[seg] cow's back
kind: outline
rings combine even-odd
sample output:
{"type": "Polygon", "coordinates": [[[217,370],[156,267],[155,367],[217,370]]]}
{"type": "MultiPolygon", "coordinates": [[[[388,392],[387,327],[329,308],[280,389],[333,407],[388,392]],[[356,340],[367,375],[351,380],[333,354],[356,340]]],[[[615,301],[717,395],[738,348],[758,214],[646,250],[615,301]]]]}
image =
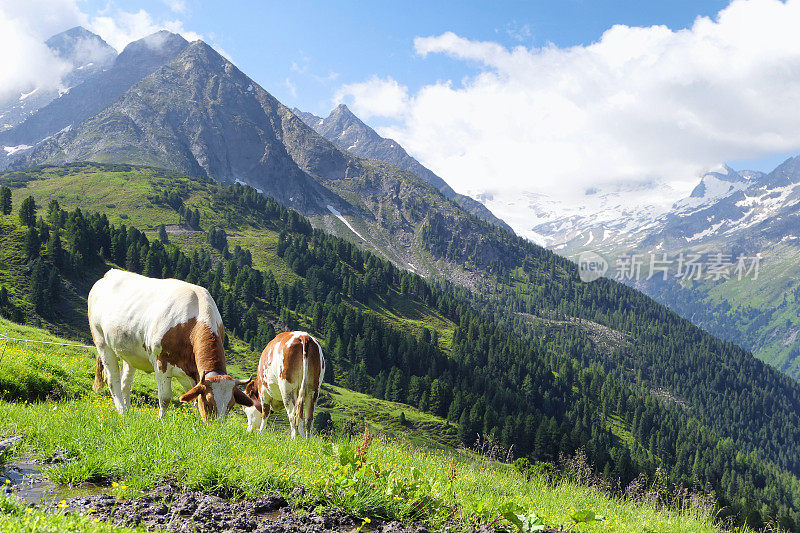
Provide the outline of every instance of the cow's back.
{"type": "Polygon", "coordinates": [[[97,281],[90,292],[88,300],[88,313],[93,335],[100,332],[108,344],[135,344],[139,346],[148,347],[160,342],[166,332],[177,325],[185,324],[194,319],[204,322],[215,332],[220,328],[222,321],[214,301],[206,289],[175,279],[155,279],[112,268],[102,279],[97,281]]]}
{"type": "Polygon", "coordinates": [[[283,380],[299,388],[302,377],[303,365],[303,342],[305,342],[306,356],[308,360],[308,386],[314,389],[319,387],[324,369],[324,359],[319,344],[314,337],[305,332],[294,331],[280,333],[271,341],[263,351],[259,363],[257,378],[268,386],[274,385],[283,380]]]}

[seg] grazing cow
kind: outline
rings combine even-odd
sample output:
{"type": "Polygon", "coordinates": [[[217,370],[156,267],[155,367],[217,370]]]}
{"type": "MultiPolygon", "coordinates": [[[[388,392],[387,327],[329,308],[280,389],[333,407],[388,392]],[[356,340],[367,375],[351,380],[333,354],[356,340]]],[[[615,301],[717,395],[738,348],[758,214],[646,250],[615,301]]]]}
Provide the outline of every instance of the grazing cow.
{"type": "Polygon", "coordinates": [[[136,369],[155,374],[158,389],[159,417],[163,417],[165,409],[172,399],[171,380],[174,376],[188,391],[179,398],[186,403],[196,399],[200,414],[204,420],[217,414],[222,421],[234,402],[251,407],[252,401],[236,386],[244,384],[247,380],[236,380],[227,374],[223,344],[224,326],[215,302],[205,288],[174,279],[154,279],[113,268],[92,286],[88,299],[88,314],[91,333],[98,352],[94,390],[102,390],[104,376],[117,410],[121,414],[130,409],[130,398],[133,376],[136,369]]]}
{"type": "Polygon", "coordinates": [[[320,344],[314,337],[305,332],[296,331],[278,334],[266,347],[261,355],[256,377],[247,383],[245,391],[253,402],[253,406],[244,407],[248,420],[248,431],[253,431],[260,412],[261,420],[260,431],[264,430],[267,417],[272,410],[277,410],[284,406],[288,416],[292,436],[310,436],[313,425],[314,410],[324,375],[325,363],[320,344]]]}

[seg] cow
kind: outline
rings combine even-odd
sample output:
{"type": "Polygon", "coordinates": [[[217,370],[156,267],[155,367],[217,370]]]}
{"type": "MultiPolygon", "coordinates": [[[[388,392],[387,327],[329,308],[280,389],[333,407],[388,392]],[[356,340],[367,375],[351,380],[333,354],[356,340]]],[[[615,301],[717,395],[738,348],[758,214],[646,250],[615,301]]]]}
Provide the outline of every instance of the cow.
{"type": "Polygon", "coordinates": [[[271,411],[285,407],[290,425],[292,438],[298,436],[310,436],[312,431],[314,410],[324,375],[325,363],[321,347],[317,340],[305,331],[279,333],[266,347],[261,354],[256,377],[248,382],[244,390],[254,405],[243,407],[248,420],[248,432],[254,430],[259,413],[261,418],[260,431],[264,430],[267,417],[271,411]]]}
{"type": "Polygon", "coordinates": [[[91,333],[97,350],[96,374],[93,389],[100,392],[106,382],[117,410],[121,415],[129,410],[133,377],[136,369],[155,374],[158,392],[159,418],[163,418],[165,410],[172,398],[171,381],[175,377],[187,391],[179,398],[184,402],[196,400],[199,412],[204,421],[217,415],[222,422],[234,403],[250,407],[253,401],[237,387],[247,382],[228,376],[223,344],[224,325],[214,300],[205,288],[175,279],[156,279],[113,268],[93,285],[88,297],[88,316],[91,333]]]}

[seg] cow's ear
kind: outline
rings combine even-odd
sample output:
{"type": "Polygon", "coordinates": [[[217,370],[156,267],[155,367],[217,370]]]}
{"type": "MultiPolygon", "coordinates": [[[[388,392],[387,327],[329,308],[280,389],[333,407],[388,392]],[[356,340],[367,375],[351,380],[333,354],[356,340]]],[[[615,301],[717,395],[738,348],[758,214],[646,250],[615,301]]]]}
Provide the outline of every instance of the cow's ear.
{"type": "Polygon", "coordinates": [[[245,389],[245,394],[251,397],[255,398],[259,398],[259,394],[254,381],[252,380],[251,380],[246,384],[245,389]]]}
{"type": "Polygon", "coordinates": [[[205,386],[201,383],[199,383],[179,397],[182,402],[191,402],[205,390],[205,386]]]}
{"type": "Polygon", "coordinates": [[[234,387],[233,391],[233,395],[236,402],[237,403],[246,407],[250,407],[253,406],[253,402],[251,398],[239,389],[234,387]]]}

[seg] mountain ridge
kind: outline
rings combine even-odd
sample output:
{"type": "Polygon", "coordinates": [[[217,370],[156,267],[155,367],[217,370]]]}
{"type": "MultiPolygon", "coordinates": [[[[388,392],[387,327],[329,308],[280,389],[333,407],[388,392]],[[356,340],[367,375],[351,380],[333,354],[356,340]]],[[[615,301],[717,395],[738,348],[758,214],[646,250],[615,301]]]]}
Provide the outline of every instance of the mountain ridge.
{"type": "Polygon", "coordinates": [[[471,197],[457,193],[440,177],[413,157],[396,141],[382,137],[353,113],[345,104],[340,104],[332,110],[327,118],[322,118],[295,108],[291,110],[318,133],[341,148],[361,157],[381,160],[410,172],[437,189],[446,197],[456,203],[467,211],[487,221],[513,232],[511,227],[492,213],[487,207],[471,197]]]}
{"type": "Polygon", "coordinates": [[[92,76],[40,109],[16,127],[0,133],[0,144],[7,146],[33,146],[64,129],[72,127],[93,116],[110,105],[133,85],[162,65],[173,58],[189,44],[181,36],[165,31],[161,31],[129,44],[116,58],[111,67],[92,76]]]}

